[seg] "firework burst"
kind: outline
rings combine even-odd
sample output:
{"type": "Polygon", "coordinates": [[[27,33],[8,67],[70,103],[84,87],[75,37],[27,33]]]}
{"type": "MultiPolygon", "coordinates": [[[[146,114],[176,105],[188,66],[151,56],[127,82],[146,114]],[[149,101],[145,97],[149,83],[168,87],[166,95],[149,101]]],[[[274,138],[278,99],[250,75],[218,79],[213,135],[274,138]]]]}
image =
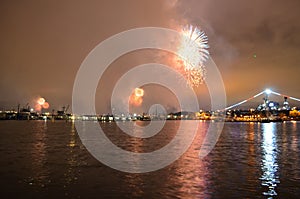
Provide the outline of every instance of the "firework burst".
{"type": "Polygon", "coordinates": [[[190,86],[199,86],[203,82],[205,75],[205,68],[203,64],[209,57],[208,44],[208,39],[204,32],[196,27],[190,25],[182,28],[182,36],[178,50],[178,53],[180,56],[177,61],[177,62],[182,70],[183,74],[187,80],[190,86]]]}
{"type": "Polygon", "coordinates": [[[144,91],[142,88],[135,88],[132,94],[129,98],[129,103],[136,106],[140,106],[141,105],[143,101],[144,91]]]}

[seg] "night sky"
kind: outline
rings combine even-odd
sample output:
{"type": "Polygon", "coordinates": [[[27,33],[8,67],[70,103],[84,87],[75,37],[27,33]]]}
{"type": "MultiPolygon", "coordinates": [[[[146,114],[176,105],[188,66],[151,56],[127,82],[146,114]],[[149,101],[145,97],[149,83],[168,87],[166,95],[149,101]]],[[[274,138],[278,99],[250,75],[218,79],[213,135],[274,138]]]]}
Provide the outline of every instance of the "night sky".
{"type": "MultiPolygon", "coordinates": [[[[73,83],[77,72],[83,60],[92,49],[102,41],[115,34],[129,29],[148,26],[163,27],[175,29],[186,24],[192,24],[202,28],[208,36],[211,56],[221,71],[226,89],[228,105],[253,95],[268,87],[278,92],[300,98],[300,92],[300,49],[300,0],[281,1],[277,0],[255,0],[251,1],[229,0],[187,0],[183,1],[135,0],[70,1],[47,0],[42,1],[34,0],[19,1],[15,0],[2,0],[0,4],[0,65],[1,69],[0,86],[0,109],[9,109],[19,104],[24,105],[28,102],[32,107],[39,96],[45,97],[53,109],[60,109],[63,105],[71,104],[73,83]]],[[[138,64],[146,63],[157,58],[157,51],[143,50],[139,52],[129,53],[114,62],[104,79],[100,81],[96,95],[98,112],[109,112],[108,105],[110,92],[121,73],[138,64]]],[[[161,99],[157,99],[150,93],[156,90],[169,96],[170,92],[149,86],[145,103],[158,102],[165,99],[162,93],[161,99]]],[[[199,95],[200,106],[206,107],[208,95],[204,84],[195,89],[199,95]]],[[[168,105],[171,111],[172,104],[169,100],[168,105]]]]}

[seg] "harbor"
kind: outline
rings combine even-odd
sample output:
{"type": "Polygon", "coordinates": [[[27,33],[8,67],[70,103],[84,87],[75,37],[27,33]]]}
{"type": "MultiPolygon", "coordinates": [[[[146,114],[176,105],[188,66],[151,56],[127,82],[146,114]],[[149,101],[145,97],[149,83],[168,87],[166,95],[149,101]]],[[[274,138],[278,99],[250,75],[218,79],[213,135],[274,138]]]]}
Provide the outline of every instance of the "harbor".
{"type": "Polygon", "coordinates": [[[78,115],[68,112],[70,107],[69,105],[62,107],[62,110],[47,112],[48,109],[37,111],[29,107],[20,109],[20,105],[19,104],[17,110],[0,111],[0,120],[48,120],[52,121],[57,120],[63,120],[70,121],[74,120],[91,121],[111,122],[116,121],[146,121],[169,120],[206,120],[230,122],[272,122],[295,121],[300,121],[300,107],[291,107],[287,99],[290,99],[300,103],[300,99],[293,97],[289,97],[267,89],[252,97],[225,108],[223,110],[209,111],[200,110],[196,112],[184,111],[166,114],[158,113],[158,111],[151,113],[130,113],[108,114],[82,115],[78,115]],[[256,108],[240,109],[236,109],[241,105],[262,95],[264,95],[262,103],[258,104],[256,108]],[[282,97],[282,101],[280,102],[270,100],[270,94],[273,93],[282,97]]]}
{"type": "Polygon", "coordinates": [[[0,8],[0,198],[9,199],[111,199],[222,199],[233,198],[258,199],[299,198],[300,188],[300,37],[300,0],[280,1],[145,0],[57,1],[49,0],[37,1],[31,0],[21,1],[1,0],[0,8]]]}

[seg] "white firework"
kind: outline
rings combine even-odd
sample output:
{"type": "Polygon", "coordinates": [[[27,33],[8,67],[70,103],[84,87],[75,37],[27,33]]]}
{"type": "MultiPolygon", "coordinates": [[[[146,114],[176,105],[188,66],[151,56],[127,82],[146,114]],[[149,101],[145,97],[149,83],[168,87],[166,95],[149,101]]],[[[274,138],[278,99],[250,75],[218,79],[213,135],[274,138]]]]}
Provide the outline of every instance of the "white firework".
{"type": "Polygon", "coordinates": [[[178,50],[178,54],[180,55],[178,62],[182,64],[183,70],[188,82],[192,86],[197,86],[203,82],[205,74],[205,68],[203,64],[209,58],[208,43],[208,39],[204,32],[196,27],[191,26],[193,25],[188,25],[182,29],[182,36],[178,50]]]}

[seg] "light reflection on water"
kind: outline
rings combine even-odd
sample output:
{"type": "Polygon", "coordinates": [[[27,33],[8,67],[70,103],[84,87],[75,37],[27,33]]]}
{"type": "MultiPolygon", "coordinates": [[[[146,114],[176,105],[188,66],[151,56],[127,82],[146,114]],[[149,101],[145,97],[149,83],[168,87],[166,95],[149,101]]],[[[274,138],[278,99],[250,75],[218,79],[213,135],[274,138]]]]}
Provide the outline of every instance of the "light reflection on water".
{"type": "Polygon", "coordinates": [[[64,175],[65,177],[66,185],[63,186],[66,186],[70,184],[73,183],[78,179],[77,173],[75,170],[75,168],[77,165],[78,164],[77,159],[77,155],[75,150],[74,150],[76,146],[76,132],[74,123],[71,123],[71,130],[69,133],[69,142],[67,145],[67,146],[69,149],[67,156],[67,164],[68,166],[64,175]]]}
{"type": "Polygon", "coordinates": [[[33,126],[33,136],[34,140],[32,143],[31,153],[32,157],[32,165],[33,175],[28,177],[27,182],[31,185],[35,184],[42,187],[49,183],[49,171],[47,167],[46,168],[47,160],[47,122],[40,121],[40,122],[33,126]]]}
{"type": "MultiPolygon", "coordinates": [[[[128,198],[260,198],[265,197],[296,198],[300,191],[300,160],[299,156],[300,148],[300,122],[274,123],[226,123],[220,138],[214,149],[207,157],[200,160],[198,156],[202,141],[210,122],[201,122],[198,134],[193,143],[186,153],[171,165],[158,171],[142,174],[133,174],[116,171],[100,163],[90,155],[80,141],[73,123],[61,121],[50,122],[36,121],[0,121],[0,185],[3,198],[97,198],[101,197],[128,198]]],[[[101,123],[102,127],[112,142],[129,151],[140,152],[148,152],[159,149],[165,145],[173,138],[178,126],[178,121],[167,121],[162,133],[148,139],[139,139],[131,137],[121,132],[114,123],[101,123]]],[[[125,121],[124,125],[133,126],[125,121]]]]}
{"type": "Polygon", "coordinates": [[[276,188],[279,183],[280,184],[278,171],[279,169],[277,157],[278,151],[276,135],[277,134],[276,123],[264,123],[262,127],[263,138],[261,143],[262,149],[262,162],[261,166],[262,174],[261,178],[262,187],[263,185],[266,189],[267,190],[263,192],[264,195],[269,196],[275,196],[277,195],[276,188]]]}

